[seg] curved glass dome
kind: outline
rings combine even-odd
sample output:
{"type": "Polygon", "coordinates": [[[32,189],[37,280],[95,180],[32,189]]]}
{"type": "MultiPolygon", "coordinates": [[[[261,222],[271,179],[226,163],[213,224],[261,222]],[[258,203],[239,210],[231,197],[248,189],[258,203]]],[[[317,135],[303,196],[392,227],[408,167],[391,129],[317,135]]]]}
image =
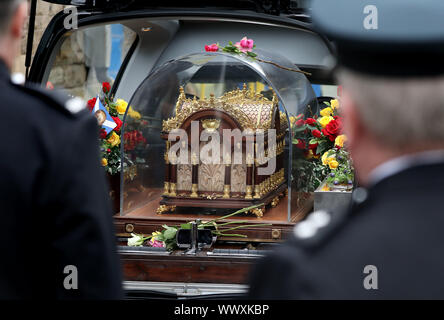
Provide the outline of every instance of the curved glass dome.
{"type": "Polygon", "coordinates": [[[290,117],[301,114],[310,115],[317,114],[318,108],[315,93],[305,75],[291,62],[280,56],[257,50],[257,59],[218,52],[197,53],[181,57],[163,64],[151,72],[135,92],[124,119],[122,147],[121,214],[141,216],[162,213],[186,217],[231,212],[235,209],[260,204],[265,205],[252,213],[264,220],[279,220],[278,214],[271,212],[278,210],[286,222],[293,221],[295,216],[300,214],[306,199],[304,187],[298,179],[298,172],[295,164],[302,153],[292,147],[290,117]],[[233,132],[241,132],[240,140],[236,140],[233,132]],[[234,135],[227,140],[224,135],[226,131],[234,135]],[[195,128],[197,135],[192,135],[195,128]]]}

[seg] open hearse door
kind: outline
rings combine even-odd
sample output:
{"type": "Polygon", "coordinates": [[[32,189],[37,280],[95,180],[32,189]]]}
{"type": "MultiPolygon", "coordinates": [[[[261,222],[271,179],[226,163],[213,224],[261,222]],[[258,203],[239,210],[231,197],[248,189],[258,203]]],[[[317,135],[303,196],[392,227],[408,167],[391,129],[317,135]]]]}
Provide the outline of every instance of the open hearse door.
{"type": "Polygon", "coordinates": [[[338,91],[326,70],[332,51],[329,42],[310,28],[309,16],[300,5],[306,1],[280,1],[281,5],[270,5],[265,1],[213,1],[205,5],[203,1],[192,1],[185,7],[177,1],[159,1],[54,0],[47,2],[77,6],[77,29],[66,29],[63,24],[73,10],[62,11],[53,18],[42,37],[27,77],[28,81],[63,90],[86,101],[99,96],[118,127],[100,137],[104,167],[111,185],[110,196],[115,206],[115,223],[127,289],[131,296],[145,297],[162,292],[166,297],[223,294],[233,297],[244,292],[249,267],[256,259],[290,236],[295,225],[313,211],[314,191],[319,187],[320,173],[313,174],[313,162],[319,153],[302,144],[301,133],[315,129],[314,124],[302,119],[317,119],[323,102],[336,98],[338,91]],[[237,215],[221,218],[248,207],[237,215]],[[131,244],[145,243],[143,246],[127,246],[131,244]],[[232,134],[227,141],[225,131],[232,134]],[[142,238],[130,238],[136,233],[142,238]]]}

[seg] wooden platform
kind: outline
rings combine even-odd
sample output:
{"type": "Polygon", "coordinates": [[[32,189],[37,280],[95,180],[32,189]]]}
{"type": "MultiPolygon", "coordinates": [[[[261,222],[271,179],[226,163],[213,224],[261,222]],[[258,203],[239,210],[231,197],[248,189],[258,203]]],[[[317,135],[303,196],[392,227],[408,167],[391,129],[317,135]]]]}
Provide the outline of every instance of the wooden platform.
{"type": "MultiPolygon", "coordinates": [[[[203,221],[208,221],[235,211],[235,209],[227,209],[224,211],[199,208],[179,208],[174,212],[161,214],[157,214],[157,209],[161,200],[162,189],[146,189],[141,192],[134,193],[136,197],[126,203],[141,203],[141,196],[148,200],[142,206],[131,208],[125,215],[115,214],[115,224],[118,236],[129,236],[131,232],[147,234],[162,229],[162,225],[166,224],[172,226],[199,219],[203,221]]],[[[313,202],[308,195],[304,206],[297,208],[293,208],[292,213],[289,220],[288,213],[288,198],[284,197],[275,208],[268,207],[263,217],[259,218],[251,214],[243,214],[227,219],[227,221],[242,220],[248,221],[248,224],[271,224],[271,226],[266,226],[250,227],[246,229],[239,230],[239,233],[247,235],[250,242],[265,242],[280,241],[287,238],[292,231],[294,224],[304,218],[307,213],[311,211],[313,202]]],[[[238,240],[247,241],[243,238],[238,238],[238,240]]]]}
{"type": "Polygon", "coordinates": [[[248,274],[252,265],[257,259],[237,257],[211,257],[207,255],[205,251],[199,253],[195,256],[186,256],[181,252],[177,251],[168,256],[156,255],[146,255],[127,253],[120,253],[123,266],[124,277],[126,281],[153,281],[158,282],[213,283],[242,284],[246,283],[248,274]]]}
{"type": "MultiPolygon", "coordinates": [[[[144,281],[167,282],[245,284],[247,280],[250,269],[257,259],[250,257],[225,257],[208,255],[207,251],[203,251],[194,256],[183,255],[183,250],[175,251],[169,255],[145,254],[132,251],[130,247],[120,253],[125,281],[144,281]]],[[[210,209],[194,208],[181,208],[173,213],[156,214],[156,211],[160,203],[163,190],[159,189],[138,189],[128,194],[126,215],[115,214],[115,225],[118,237],[129,237],[131,232],[146,234],[162,229],[162,225],[177,226],[183,223],[197,219],[207,221],[235,211],[235,209],[229,209],[225,212],[216,212],[210,209]],[[135,206],[136,202],[142,205],[135,206]]],[[[292,215],[288,221],[288,197],[284,197],[275,208],[268,207],[262,219],[250,214],[243,214],[227,219],[227,221],[244,220],[250,225],[267,223],[272,226],[260,226],[239,230],[235,233],[245,234],[249,238],[221,238],[210,251],[216,248],[243,249],[250,243],[259,248],[266,243],[280,242],[289,237],[293,231],[294,224],[302,219],[312,210],[313,198],[308,195],[300,195],[301,201],[292,201],[292,215]]],[[[119,245],[125,245],[126,240],[122,239],[119,245]]]]}

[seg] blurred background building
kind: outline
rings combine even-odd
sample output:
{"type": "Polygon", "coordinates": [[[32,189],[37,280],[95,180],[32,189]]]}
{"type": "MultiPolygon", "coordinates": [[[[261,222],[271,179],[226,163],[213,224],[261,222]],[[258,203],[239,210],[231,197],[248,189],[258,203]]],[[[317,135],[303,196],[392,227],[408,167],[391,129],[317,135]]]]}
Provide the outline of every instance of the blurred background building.
{"type": "MultiPolygon", "coordinates": [[[[37,0],[37,10],[35,28],[35,35],[33,49],[33,53],[34,53],[42,36],[45,29],[52,17],[64,8],[62,5],[50,4],[41,0],[37,0]]],[[[25,30],[24,35],[22,40],[20,56],[16,59],[12,72],[19,72],[25,74],[25,62],[26,46],[28,31],[28,21],[25,26],[25,30]]],[[[28,0],[28,4],[30,1],[28,0]]]]}

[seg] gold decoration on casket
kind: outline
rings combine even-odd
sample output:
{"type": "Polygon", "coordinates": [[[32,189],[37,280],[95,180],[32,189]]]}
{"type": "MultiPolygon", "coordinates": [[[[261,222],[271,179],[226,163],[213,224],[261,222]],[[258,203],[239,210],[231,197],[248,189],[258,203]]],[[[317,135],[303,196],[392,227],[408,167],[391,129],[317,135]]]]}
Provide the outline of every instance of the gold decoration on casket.
{"type": "MultiPolygon", "coordinates": [[[[261,94],[248,90],[244,84],[243,89],[238,89],[228,92],[217,98],[212,93],[208,99],[186,98],[185,91],[181,87],[175,108],[175,116],[163,121],[162,128],[162,139],[166,140],[169,133],[176,129],[190,130],[191,120],[199,121],[201,125],[199,131],[203,129],[211,133],[218,132],[221,136],[222,128],[239,129],[245,137],[241,142],[237,141],[231,152],[221,156],[221,163],[202,163],[198,154],[192,152],[190,157],[191,165],[178,163],[178,154],[165,154],[165,163],[168,170],[176,170],[170,180],[165,181],[164,190],[159,213],[170,211],[169,205],[199,207],[201,202],[203,207],[207,206],[213,208],[228,208],[232,203],[235,208],[244,203],[246,207],[264,200],[264,206],[250,211],[258,217],[263,217],[266,205],[276,206],[279,200],[278,194],[283,192],[282,184],[285,184],[284,169],[280,160],[275,171],[266,176],[259,176],[258,168],[262,166],[266,167],[271,158],[275,161],[281,156],[285,149],[285,137],[288,127],[288,122],[286,114],[279,111],[277,96],[274,92],[271,101],[261,94]],[[269,145],[266,137],[269,129],[276,129],[276,143],[269,145]],[[242,163],[234,163],[234,152],[242,152],[242,163]],[[246,143],[251,138],[254,144],[253,150],[248,149],[246,143]]],[[[166,150],[178,142],[166,141],[166,150]]],[[[186,147],[182,137],[179,141],[186,147]]],[[[199,148],[206,144],[200,141],[199,148]]]]}
{"type": "MultiPolygon", "coordinates": [[[[186,98],[183,88],[181,86],[179,96],[176,105],[175,116],[163,121],[162,132],[169,132],[180,127],[185,120],[194,113],[207,109],[223,111],[229,114],[240,123],[243,130],[250,129],[254,130],[261,129],[268,129],[272,128],[271,120],[273,117],[273,113],[278,102],[277,97],[273,92],[273,99],[270,101],[261,94],[248,91],[245,84],[243,90],[237,89],[227,93],[217,99],[212,95],[210,99],[190,99],[186,98]]],[[[219,123],[214,119],[209,119],[204,123],[211,130],[217,130],[219,123]]],[[[280,118],[285,117],[285,114],[280,113],[280,118]]]]}
{"type": "Polygon", "coordinates": [[[219,128],[220,124],[220,120],[216,119],[206,119],[202,120],[202,127],[208,131],[209,132],[214,132],[219,128]]]}

